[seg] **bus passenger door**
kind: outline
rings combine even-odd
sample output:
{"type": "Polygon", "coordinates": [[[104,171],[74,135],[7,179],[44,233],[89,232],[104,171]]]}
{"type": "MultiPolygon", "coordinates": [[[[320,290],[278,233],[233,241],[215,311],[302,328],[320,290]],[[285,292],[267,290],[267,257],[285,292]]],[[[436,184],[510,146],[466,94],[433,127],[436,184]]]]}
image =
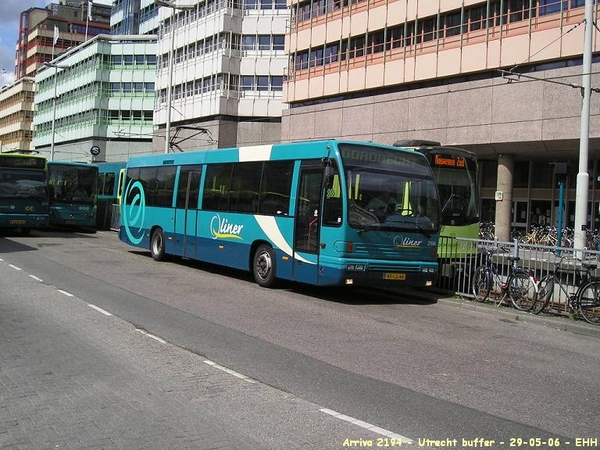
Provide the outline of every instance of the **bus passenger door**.
{"type": "Polygon", "coordinates": [[[189,166],[187,167],[182,167],[179,179],[176,209],[176,228],[177,242],[181,245],[180,250],[175,252],[185,258],[189,258],[193,259],[197,258],[196,249],[197,247],[196,228],[199,188],[201,168],[196,166],[189,166]]]}
{"type": "Polygon", "coordinates": [[[320,241],[321,199],[324,167],[322,161],[303,161],[300,171],[299,185],[297,195],[296,215],[294,235],[294,263],[293,274],[294,280],[302,282],[317,283],[318,279],[318,258],[320,241]]]}

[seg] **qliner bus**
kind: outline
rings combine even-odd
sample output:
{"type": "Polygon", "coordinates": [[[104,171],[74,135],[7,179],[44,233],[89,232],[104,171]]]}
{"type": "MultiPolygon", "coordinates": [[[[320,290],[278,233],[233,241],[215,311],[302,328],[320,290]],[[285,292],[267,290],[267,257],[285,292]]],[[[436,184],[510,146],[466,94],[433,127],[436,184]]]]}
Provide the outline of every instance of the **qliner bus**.
{"type": "Polygon", "coordinates": [[[437,187],[428,161],[422,154],[405,149],[362,142],[327,140],[133,157],[128,161],[121,213],[120,239],[133,246],[148,249],[155,261],[173,255],[250,271],[260,286],[271,287],[279,279],[324,286],[337,285],[388,285],[431,286],[436,278],[438,266],[436,252],[438,241],[440,208],[437,187]],[[396,202],[382,213],[369,208],[370,201],[384,192],[394,197],[396,202]]]}
{"type": "Polygon", "coordinates": [[[48,166],[49,175],[48,182],[48,187],[50,202],[50,225],[60,227],[92,227],[96,225],[96,196],[98,180],[98,167],[87,163],[49,161],[48,166]]]}

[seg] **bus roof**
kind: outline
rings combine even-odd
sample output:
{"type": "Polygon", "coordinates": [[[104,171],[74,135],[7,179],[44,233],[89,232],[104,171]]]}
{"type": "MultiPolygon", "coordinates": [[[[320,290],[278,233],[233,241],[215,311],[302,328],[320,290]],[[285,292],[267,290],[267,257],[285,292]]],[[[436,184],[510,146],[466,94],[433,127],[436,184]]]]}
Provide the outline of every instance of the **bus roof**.
{"type": "Polygon", "coordinates": [[[84,167],[96,169],[97,169],[97,166],[93,164],[82,162],[59,161],[48,161],[48,165],[51,166],[63,166],[84,167]]]}
{"type": "Polygon", "coordinates": [[[113,172],[117,172],[121,169],[125,168],[126,164],[126,161],[121,161],[119,162],[101,162],[93,163],[93,165],[97,166],[99,170],[100,173],[113,172]]]}
{"type": "Polygon", "coordinates": [[[129,167],[139,167],[175,164],[197,164],[227,162],[244,162],[278,160],[287,160],[300,157],[302,159],[312,159],[333,156],[340,144],[347,144],[379,147],[402,152],[402,148],[372,142],[362,141],[338,140],[328,139],[330,140],[317,140],[250,146],[245,146],[229,148],[191,151],[180,153],[141,155],[131,157],[127,163],[129,167]],[[301,148],[302,155],[295,153],[301,148]]]}
{"type": "Polygon", "coordinates": [[[413,149],[424,150],[434,150],[436,149],[450,151],[456,153],[460,153],[468,155],[474,157],[477,155],[472,151],[457,147],[441,145],[441,143],[436,141],[418,140],[399,140],[394,142],[393,146],[396,147],[413,149]]]}

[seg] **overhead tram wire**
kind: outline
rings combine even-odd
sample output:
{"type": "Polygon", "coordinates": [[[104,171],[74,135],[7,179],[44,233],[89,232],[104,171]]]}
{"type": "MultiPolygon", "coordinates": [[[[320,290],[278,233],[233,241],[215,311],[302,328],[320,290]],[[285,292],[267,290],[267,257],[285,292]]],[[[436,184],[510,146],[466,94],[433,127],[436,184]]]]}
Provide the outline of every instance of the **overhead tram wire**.
{"type": "MultiPolygon", "coordinates": [[[[521,73],[515,72],[516,69],[523,65],[525,61],[516,65],[508,70],[496,69],[501,75],[509,83],[516,81],[521,81],[521,78],[538,81],[542,81],[550,83],[578,89],[583,93],[583,86],[578,84],[556,81],[556,79],[541,78],[521,73]]],[[[572,26],[572,27],[532,55],[526,59],[530,59],[543,51],[551,45],[577,28],[582,24],[585,23],[585,19],[578,23],[572,26]]],[[[596,93],[600,93],[600,88],[591,88],[592,91],[596,93]]],[[[596,22],[593,22],[594,27],[599,31],[600,31],[596,22]]],[[[596,74],[598,72],[592,72],[590,75],[596,74]]],[[[560,79],[564,77],[556,77],[560,79]]]]}

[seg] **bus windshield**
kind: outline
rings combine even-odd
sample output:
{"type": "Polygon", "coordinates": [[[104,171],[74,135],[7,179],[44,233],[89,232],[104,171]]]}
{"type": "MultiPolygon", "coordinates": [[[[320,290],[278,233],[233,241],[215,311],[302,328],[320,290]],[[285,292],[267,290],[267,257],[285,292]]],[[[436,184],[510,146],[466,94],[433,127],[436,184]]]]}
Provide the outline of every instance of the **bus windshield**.
{"type": "Polygon", "coordinates": [[[97,167],[81,167],[65,165],[50,165],[50,178],[49,183],[51,191],[51,199],[54,201],[74,203],[93,203],[97,184],[97,167]]]}
{"type": "Polygon", "coordinates": [[[476,159],[464,153],[460,154],[449,148],[445,149],[441,148],[430,151],[429,155],[434,175],[437,181],[440,197],[442,219],[442,225],[467,225],[479,222],[478,188],[476,176],[477,166],[476,159]]]}
{"type": "Polygon", "coordinates": [[[347,182],[348,196],[348,222],[351,227],[361,230],[418,231],[427,234],[435,232],[440,228],[439,213],[440,209],[437,188],[427,161],[421,154],[390,150],[380,147],[358,146],[343,143],[340,147],[347,182]]]}
{"type": "Polygon", "coordinates": [[[0,198],[33,198],[46,199],[46,172],[38,170],[16,170],[4,169],[0,174],[0,198]]]}

